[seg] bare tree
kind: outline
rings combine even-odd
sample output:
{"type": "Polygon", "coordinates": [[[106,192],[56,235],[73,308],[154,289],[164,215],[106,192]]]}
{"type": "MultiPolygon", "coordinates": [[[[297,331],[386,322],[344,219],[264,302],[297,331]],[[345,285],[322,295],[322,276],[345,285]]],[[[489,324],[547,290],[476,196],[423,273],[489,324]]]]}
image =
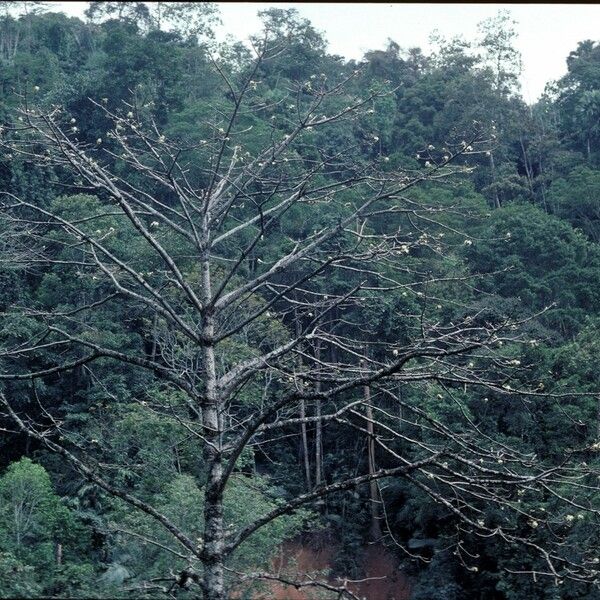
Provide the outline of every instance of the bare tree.
{"type": "MultiPolygon", "coordinates": [[[[204,519],[202,540],[193,539],[156,507],[115,483],[101,457],[101,446],[73,435],[46,407],[37,422],[5,392],[1,404],[18,428],[69,463],[81,476],[155,520],[173,537],[174,555],[188,559],[189,567],[176,576],[167,591],[198,584],[206,599],[224,599],[235,578],[225,567],[233,552],[263,526],[327,496],[394,478],[409,482],[457,520],[456,550],[469,569],[477,569],[463,545],[468,536],[495,537],[523,547],[541,558],[534,575],[595,582],[594,548],[570,548],[558,515],[530,514],[517,502],[521,493],[553,495],[562,505],[597,518],[599,508],[583,498],[598,490],[596,474],[581,459],[594,448],[578,448],[551,465],[491,438],[463,406],[459,392],[468,385],[519,398],[544,394],[521,383],[526,369],[503,351],[510,344],[530,344],[523,327],[532,317],[519,320],[464,306],[464,317],[447,323],[436,312],[445,284],[472,284],[469,274],[445,278],[412,271],[406,260],[412,251],[444,252],[444,232],[463,243],[472,243],[443,218],[460,207],[438,206],[410,196],[414,187],[464,172],[464,156],[488,150],[485,135],[421,151],[422,169],[388,169],[383,156],[364,162],[352,147],[313,151],[313,134],[345,122],[359,125],[380,92],[346,102],[355,74],[332,81],[321,75],[293,91],[276,107],[255,100],[252,94],[261,66],[279,51],[265,44],[257,49],[257,60],[244,76],[231,76],[215,61],[228,92],[229,113],[216,109],[205,140],[192,144],[168,138],[149,118],[143,106],[111,107],[108,100],[90,100],[109,124],[107,136],[92,143],[81,140],[77,123],[61,107],[31,107],[26,98],[17,120],[4,128],[1,146],[13,159],[59,173],[65,182],[96,197],[100,209],[76,220],[5,192],[1,204],[4,225],[10,232],[3,260],[25,268],[50,268],[59,262],[96,281],[95,295],[70,312],[48,312],[32,306],[15,306],[11,311],[38,322],[35,333],[2,349],[2,381],[34,381],[109,359],[142,369],[182,392],[183,406],[153,404],[146,409],[170,417],[203,445],[204,519]],[[317,476],[318,486],[283,502],[236,531],[224,521],[223,496],[243,452],[276,436],[318,423],[321,437],[330,423],[348,428],[369,443],[369,471],[336,481],[317,476]],[[85,319],[105,303],[123,306],[146,322],[151,348],[125,349],[99,341],[85,319]],[[419,311],[394,316],[413,333],[404,341],[379,339],[361,318],[361,311],[393,294],[415,297],[419,311]],[[444,395],[464,414],[462,429],[456,430],[398,391],[413,386],[424,400],[444,395]],[[285,109],[285,116],[258,152],[247,150],[253,135],[245,117],[285,109]],[[114,243],[119,228],[105,225],[116,218],[155,263],[151,271],[127,249],[114,243]],[[287,236],[286,223],[295,210],[320,209],[301,235],[287,236]],[[241,338],[256,340],[254,356],[238,360],[227,358],[228,343],[241,338]],[[482,511],[491,505],[530,525],[531,535],[523,535],[510,519],[485,522],[482,511]],[[242,389],[256,382],[265,390],[262,401],[245,408],[235,401],[242,389]],[[263,337],[261,325],[267,317],[284,325],[284,339],[263,337]],[[54,363],[34,372],[27,370],[28,357],[53,351],[54,363]],[[323,281],[337,277],[346,283],[339,292],[324,291],[323,281]],[[272,237],[278,236],[277,257],[260,253],[272,237]],[[551,529],[554,543],[538,542],[536,529],[551,529]],[[56,245],[72,250],[70,259],[57,258],[56,245]],[[298,412],[318,403],[319,413],[298,412]]],[[[265,573],[238,574],[243,581],[276,577],[265,573]]],[[[363,130],[363,143],[376,143],[377,136],[363,130]]],[[[328,586],[335,593],[353,595],[346,587],[328,586]]]]}

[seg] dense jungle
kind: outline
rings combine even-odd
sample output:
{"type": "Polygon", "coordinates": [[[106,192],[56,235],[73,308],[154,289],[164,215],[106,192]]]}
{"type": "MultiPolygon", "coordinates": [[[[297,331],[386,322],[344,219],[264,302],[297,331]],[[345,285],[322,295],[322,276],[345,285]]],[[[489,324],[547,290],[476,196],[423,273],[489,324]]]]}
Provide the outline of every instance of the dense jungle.
{"type": "Polygon", "coordinates": [[[90,2],[84,18],[68,17],[49,2],[3,2],[0,23],[0,598],[351,598],[431,600],[600,599],[600,44],[585,39],[565,58],[567,71],[531,106],[519,94],[520,63],[513,20],[506,10],[480,24],[478,39],[436,37],[433,51],[404,47],[400,38],[354,62],[329,53],[326,38],[294,9],[272,8],[261,12],[262,27],[251,40],[217,39],[218,3],[90,2]]]}

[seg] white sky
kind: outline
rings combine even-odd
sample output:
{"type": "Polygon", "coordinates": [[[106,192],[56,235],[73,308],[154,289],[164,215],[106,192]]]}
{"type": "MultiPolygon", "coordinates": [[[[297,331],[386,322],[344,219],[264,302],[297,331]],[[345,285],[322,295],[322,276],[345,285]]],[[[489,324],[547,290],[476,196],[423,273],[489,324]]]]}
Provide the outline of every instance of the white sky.
{"type": "MultiPolygon", "coordinates": [[[[523,65],[522,88],[524,99],[528,102],[534,102],[543,91],[546,82],[559,78],[566,72],[566,56],[584,39],[600,40],[600,4],[440,4],[390,3],[380,4],[352,3],[284,3],[251,2],[219,2],[223,24],[219,37],[229,34],[241,41],[259,30],[259,20],[256,15],[257,11],[272,6],[287,8],[294,7],[319,30],[324,32],[331,52],[350,58],[359,59],[366,50],[385,48],[387,39],[391,38],[403,48],[419,46],[427,52],[430,33],[437,28],[444,37],[463,36],[468,39],[477,36],[477,23],[507,8],[517,22],[518,40],[516,45],[522,56],[523,65]]],[[[71,15],[82,16],[87,2],[54,2],[58,9],[71,15]]]]}

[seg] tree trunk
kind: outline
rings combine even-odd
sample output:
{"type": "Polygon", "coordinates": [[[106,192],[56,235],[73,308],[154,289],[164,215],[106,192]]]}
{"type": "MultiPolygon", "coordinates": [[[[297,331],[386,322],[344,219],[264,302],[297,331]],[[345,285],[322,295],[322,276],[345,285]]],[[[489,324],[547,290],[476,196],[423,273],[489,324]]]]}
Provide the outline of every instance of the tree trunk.
{"type": "Polygon", "coordinates": [[[204,514],[205,518],[204,541],[204,576],[203,583],[205,599],[210,600],[225,600],[223,541],[224,532],[223,519],[223,497],[219,489],[222,473],[222,464],[220,460],[213,462],[210,470],[205,497],[205,507],[204,514]]]}
{"type": "MultiPolygon", "coordinates": [[[[376,471],[375,454],[375,443],[373,421],[373,414],[371,401],[370,386],[364,386],[364,397],[366,410],[368,438],[367,444],[368,456],[368,469],[369,475],[373,475],[376,471]]],[[[377,481],[373,480],[370,483],[370,502],[371,522],[369,534],[371,541],[377,541],[381,539],[382,533],[380,522],[381,516],[380,506],[381,502],[377,481]]]]}
{"type": "MultiPolygon", "coordinates": [[[[308,492],[312,490],[311,475],[310,462],[309,457],[307,427],[305,422],[301,423],[302,443],[302,450],[304,465],[306,484],[308,492]]],[[[304,399],[300,399],[300,419],[306,419],[306,408],[304,399]]]]}
{"type": "MultiPolygon", "coordinates": [[[[206,312],[203,316],[203,324],[202,331],[204,342],[202,349],[204,396],[202,400],[202,418],[203,430],[206,441],[204,456],[208,471],[204,499],[204,561],[203,589],[206,600],[225,600],[224,571],[224,531],[223,508],[223,491],[222,487],[223,473],[222,437],[219,399],[216,386],[217,377],[214,345],[212,341],[214,337],[215,325],[213,312],[206,312]]],[[[205,307],[211,296],[211,284],[209,256],[202,262],[202,293],[205,307]]]]}
{"type": "Polygon", "coordinates": [[[523,159],[524,166],[528,183],[529,188],[532,199],[535,199],[533,183],[533,170],[524,142],[522,134],[520,137],[520,143],[523,159]]]}
{"type": "MultiPolygon", "coordinates": [[[[307,426],[305,422],[301,422],[302,452],[306,484],[307,491],[312,491],[311,472],[308,441],[307,426]]],[[[306,405],[304,399],[300,399],[300,417],[302,420],[306,418],[306,405]]],[[[301,332],[301,327],[297,312],[295,310],[295,322],[296,336],[300,336],[301,332]]]]}
{"type": "Polygon", "coordinates": [[[542,198],[544,209],[546,213],[550,214],[550,208],[548,205],[545,190],[545,183],[544,183],[546,179],[545,174],[545,166],[540,152],[538,152],[538,157],[539,171],[540,179],[541,183],[539,187],[542,198]]]}
{"type": "Polygon", "coordinates": [[[490,153],[490,164],[492,176],[492,181],[494,185],[494,208],[500,208],[500,202],[497,189],[495,183],[496,185],[496,177],[495,164],[492,151],[490,153]]]}
{"type": "MultiPolygon", "coordinates": [[[[316,404],[316,420],[315,443],[315,487],[318,487],[322,483],[323,477],[323,457],[322,434],[321,407],[321,399],[317,397],[316,404]]],[[[317,340],[315,348],[315,356],[318,362],[320,360],[320,341],[317,340]]],[[[321,382],[317,381],[315,386],[317,393],[321,391],[321,382]]]]}
{"type": "Polygon", "coordinates": [[[591,160],[591,147],[590,136],[588,133],[587,140],[587,145],[586,143],[587,151],[587,162],[589,163],[591,160]]]}
{"type": "Polygon", "coordinates": [[[322,482],[323,478],[322,433],[321,410],[321,399],[316,399],[316,418],[315,445],[315,486],[318,487],[322,482]]]}
{"type": "Polygon", "coordinates": [[[205,386],[206,392],[205,405],[202,412],[203,418],[204,432],[207,442],[205,454],[208,466],[208,475],[206,485],[204,515],[205,519],[204,534],[204,585],[205,597],[210,600],[221,600],[225,598],[224,581],[224,548],[223,495],[221,487],[223,472],[221,445],[220,419],[218,412],[218,405],[215,392],[215,372],[214,349],[211,345],[204,348],[205,366],[205,386]]]}

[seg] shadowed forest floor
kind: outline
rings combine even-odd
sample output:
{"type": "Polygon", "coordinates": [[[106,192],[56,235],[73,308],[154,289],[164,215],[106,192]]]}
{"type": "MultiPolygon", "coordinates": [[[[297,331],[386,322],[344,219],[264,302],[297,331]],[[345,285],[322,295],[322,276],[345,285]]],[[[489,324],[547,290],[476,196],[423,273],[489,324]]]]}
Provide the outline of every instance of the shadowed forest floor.
{"type": "MultiPolygon", "coordinates": [[[[410,580],[400,572],[398,560],[381,545],[363,547],[361,558],[357,561],[359,568],[364,574],[362,580],[348,585],[351,592],[358,596],[374,600],[410,600],[410,580]]],[[[340,579],[330,575],[334,570],[335,557],[339,550],[337,544],[317,543],[313,540],[296,540],[282,545],[280,556],[273,562],[274,572],[299,580],[307,580],[309,576],[325,578],[329,583],[337,585],[341,583],[340,579]]],[[[269,586],[268,592],[259,594],[256,598],[272,598],[278,600],[305,600],[328,597],[326,591],[316,588],[296,588],[277,583],[269,586]]]]}

